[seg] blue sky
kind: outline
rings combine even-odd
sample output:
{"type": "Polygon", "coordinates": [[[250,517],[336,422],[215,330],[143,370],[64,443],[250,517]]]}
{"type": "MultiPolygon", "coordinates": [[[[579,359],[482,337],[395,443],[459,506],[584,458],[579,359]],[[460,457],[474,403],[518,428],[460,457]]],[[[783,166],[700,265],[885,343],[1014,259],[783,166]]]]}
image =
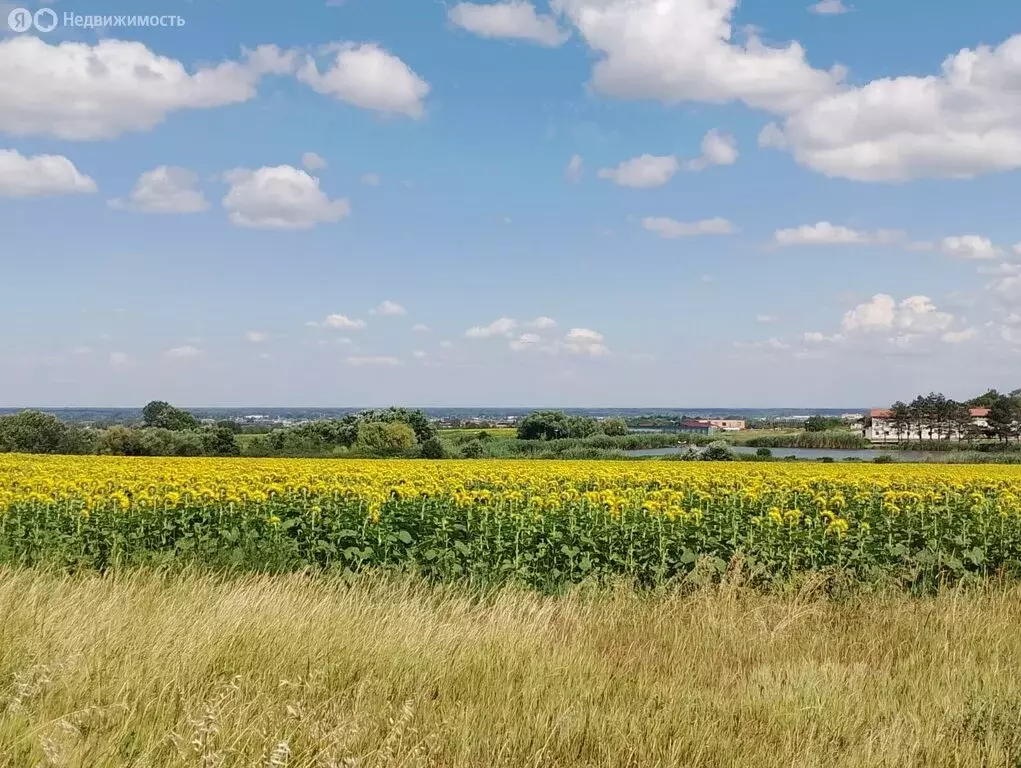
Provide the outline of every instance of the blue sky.
{"type": "MultiPolygon", "coordinates": [[[[185,405],[866,406],[936,389],[960,398],[987,387],[1021,387],[1021,227],[1017,222],[1021,160],[1021,6],[1013,2],[768,3],[763,0],[513,0],[501,3],[306,0],[292,8],[250,0],[167,1],[146,12],[179,15],[185,26],[4,31],[0,39],[0,251],[4,297],[0,310],[0,406],[135,405],[157,397],[185,405]]],[[[137,3],[52,4],[56,13],[115,17],[137,12],[137,3]]],[[[3,2],[0,27],[15,8],[40,4],[3,2]]]]}

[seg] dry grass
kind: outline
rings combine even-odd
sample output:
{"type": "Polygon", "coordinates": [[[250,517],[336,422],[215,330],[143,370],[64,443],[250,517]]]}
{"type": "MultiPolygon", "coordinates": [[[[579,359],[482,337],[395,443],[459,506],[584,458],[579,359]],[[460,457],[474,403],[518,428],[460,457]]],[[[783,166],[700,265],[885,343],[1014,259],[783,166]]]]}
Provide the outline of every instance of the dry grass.
{"type": "Polygon", "coordinates": [[[900,595],[864,597],[842,603],[813,595],[765,596],[726,586],[692,595],[641,595],[627,591],[552,597],[512,590],[474,600],[462,590],[368,581],[357,586],[297,576],[222,580],[200,575],[161,576],[145,573],[67,578],[35,571],[0,571],[0,766],[479,766],[1021,766],[1021,588],[996,588],[916,600],[900,595]]]}

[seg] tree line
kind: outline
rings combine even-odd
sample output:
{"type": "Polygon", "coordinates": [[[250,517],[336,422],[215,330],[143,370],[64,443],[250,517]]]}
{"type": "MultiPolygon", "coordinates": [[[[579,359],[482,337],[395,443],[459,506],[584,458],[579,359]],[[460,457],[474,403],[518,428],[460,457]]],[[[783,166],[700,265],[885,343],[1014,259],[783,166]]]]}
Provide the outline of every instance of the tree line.
{"type": "Polygon", "coordinates": [[[899,438],[903,436],[916,436],[920,440],[949,440],[956,436],[969,442],[985,438],[1007,443],[1013,439],[1021,439],[1021,388],[1005,395],[993,389],[980,396],[960,403],[939,393],[916,396],[911,402],[897,401],[891,406],[888,420],[899,438]],[[977,424],[970,413],[972,408],[987,408],[986,425],[977,424]]]}

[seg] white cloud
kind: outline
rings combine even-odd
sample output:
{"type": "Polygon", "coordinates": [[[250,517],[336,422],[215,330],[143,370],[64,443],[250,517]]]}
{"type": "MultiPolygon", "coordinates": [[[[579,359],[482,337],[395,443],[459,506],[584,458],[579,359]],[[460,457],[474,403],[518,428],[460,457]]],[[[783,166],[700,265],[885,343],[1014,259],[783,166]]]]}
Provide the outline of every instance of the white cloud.
{"type": "Polygon", "coordinates": [[[424,324],[419,323],[412,326],[411,330],[416,333],[424,333],[429,332],[430,328],[424,324]]]}
{"type": "Polygon", "coordinates": [[[183,109],[205,109],[244,102],[254,97],[259,81],[264,73],[284,73],[293,66],[293,56],[269,45],[245,52],[243,61],[227,61],[189,73],[180,61],[153,53],[141,42],[105,39],[93,44],[67,41],[51,44],[29,35],[0,40],[0,71],[8,74],[0,79],[0,130],[17,136],[44,135],[71,140],[111,139],[125,132],[149,130],[164,120],[169,113],[183,109]]]}
{"type": "Polygon", "coordinates": [[[809,7],[809,11],[816,14],[823,15],[837,15],[849,12],[849,8],[843,5],[842,0],[821,0],[809,7]]]}
{"type": "Polygon", "coordinates": [[[730,234],[734,231],[731,223],[727,220],[719,217],[690,223],[682,222],[666,217],[644,217],[641,223],[644,229],[657,233],[664,238],[673,238],[703,235],[717,235],[730,234]]]}
{"type": "Polygon", "coordinates": [[[440,347],[444,349],[452,349],[454,346],[453,342],[448,340],[444,340],[439,343],[440,347]]]}
{"type": "Polygon", "coordinates": [[[778,317],[774,315],[762,314],[756,316],[756,322],[768,324],[769,323],[774,323],[778,321],[778,317]]]}
{"type": "Polygon", "coordinates": [[[348,356],[345,361],[350,365],[355,367],[374,366],[391,367],[401,365],[400,361],[397,357],[389,356],[348,356]]]}
{"type": "Polygon", "coordinates": [[[302,156],[302,160],[301,161],[304,168],[310,171],[319,170],[327,166],[327,161],[315,152],[305,152],[302,156]]]}
{"type": "Polygon", "coordinates": [[[137,181],[128,200],[114,199],[110,201],[111,207],[153,213],[175,213],[180,214],[201,212],[207,209],[208,205],[202,191],[197,189],[198,177],[193,171],[183,168],[163,165],[142,174],[137,181]]]}
{"type": "Polygon", "coordinates": [[[530,333],[526,333],[511,341],[509,343],[510,348],[515,351],[523,351],[532,347],[540,342],[541,338],[538,334],[530,333]]]}
{"type": "Polygon", "coordinates": [[[417,359],[424,359],[427,355],[426,351],[420,350],[416,350],[411,353],[417,359]]]}
{"type": "Polygon", "coordinates": [[[257,170],[239,169],[229,172],[224,178],[232,185],[223,200],[223,207],[228,211],[230,220],[237,226],[265,229],[308,229],[319,223],[339,221],[351,213],[347,199],[332,200],[321,190],[318,179],[301,170],[288,165],[272,167],[265,166],[257,170]]]}
{"type": "Polygon", "coordinates": [[[196,346],[186,345],[167,350],[164,354],[168,359],[190,359],[198,356],[202,353],[196,346]]]}
{"type": "Polygon", "coordinates": [[[604,336],[594,330],[583,328],[572,328],[564,338],[563,347],[566,351],[572,354],[599,357],[609,355],[610,350],[604,343],[604,336]]]}
{"type": "Polygon", "coordinates": [[[376,307],[370,311],[371,314],[385,316],[399,316],[407,313],[406,309],[401,305],[395,302],[389,300],[385,300],[376,307]]]}
{"type": "Polygon", "coordinates": [[[1001,254],[1001,250],[995,246],[988,238],[975,235],[963,235],[965,236],[945,237],[940,244],[940,250],[945,254],[954,258],[965,260],[985,260],[995,258],[1001,254]]]}
{"type": "Polygon", "coordinates": [[[773,243],[778,246],[821,245],[880,245],[897,243],[904,238],[904,233],[896,230],[861,231],[823,221],[812,225],[803,225],[799,227],[775,230],[773,243]]]}
{"type": "Polygon", "coordinates": [[[465,334],[466,338],[487,338],[495,336],[510,336],[518,324],[514,319],[503,317],[485,326],[475,326],[467,330],[465,334]]]}
{"type": "Polygon", "coordinates": [[[341,314],[330,314],[322,322],[318,324],[321,327],[326,328],[346,330],[361,330],[367,327],[366,321],[359,319],[353,319],[341,314]]]}
{"type": "Polygon", "coordinates": [[[509,0],[505,2],[482,4],[462,2],[449,9],[448,16],[451,22],[457,26],[482,37],[525,40],[551,47],[560,46],[570,37],[569,33],[560,29],[555,18],[550,15],[537,14],[534,5],[524,0],[509,0]]]}
{"type": "Polygon", "coordinates": [[[945,59],[938,74],[925,76],[908,75],[874,80],[859,87],[846,88],[820,96],[789,117],[783,129],[784,138],[799,163],[827,175],[872,182],[895,182],[918,178],[969,178],[988,172],[1021,168],[1021,90],[1016,86],[1021,74],[1021,33],[995,47],[983,46],[959,51],[945,59]]]}
{"type": "Polygon", "coordinates": [[[73,348],[72,353],[75,355],[91,355],[94,351],[91,347],[87,346],[78,346],[73,348]]]}
{"type": "Polygon", "coordinates": [[[977,330],[974,328],[970,328],[959,331],[946,332],[941,336],[941,340],[946,343],[953,343],[951,344],[962,343],[974,339],[977,335],[977,330]]]}
{"type": "Polygon", "coordinates": [[[741,101],[752,107],[785,112],[804,105],[833,90],[843,75],[842,70],[827,72],[813,68],[807,61],[802,47],[796,41],[783,46],[769,46],[751,32],[744,42],[735,42],[731,18],[738,0],[554,0],[553,6],[568,15],[589,47],[599,55],[592,74],[592,86],[601,93],[628,99],[657,99],[670,104],[691,101],[718,103],[741,101]]]}
{"type": "Polygon", "coordinates": [[[842,329],[845,333],[887,331],[909,332],[916,334],[926,334],[945,331],[953,324],[955,317],[951,314],[938,311],[930,298],[918,295],[909,297],[898,303],[888,294],[877,294],[868,302],[860,304],[845,314],[841,324],[842,329]]]}
{"type": "MultiPolygon", "coordinates": [[[[40,155],[25,157],[15,150],[0,150],[0,197],[25,198],[97,192],[97,186],[91,178],[80,173],[71,161],[66,157],[57,155],[40,155]]],[[[0,113],[0,123],[4,119],[0,113]]]]}
{"type": "Polygon", "coordinates": [[[363,174],[360,180],[363,184],[371,186],[379,186],[381,182],[381,179],[379,175],[375,173],[367,173],[363,174]]]}
{"type": "Polygon", "coordinates": [[[598,170],[598,178],[608,179],[621,186],[636,188],[651,188],[665,185],[674,175],[680,167],[677,159],[673,156],[656,156],[645,154],[638,157],[625,161],[615,168],[605,168],[598,170]]]}
{"type": "Polygon", "coordinates": [[[556,327],[557,323],[554,319],[546,316],[540,316],[525,324],[526,328],[537,330],[546,330],[556,327]]]}
{"type": "Polygon", "coordinates": [[[731,165],[735,163],[739,155],[734,137],[732,135],[720,133],[717,129],[712,129],[705,136],[701,144],[701,156],[688,162],[688,170],[699,171],[714,165],[731,165]]]}
{"type": "Polygon", "coordinates": [[[253,343],[262,343],[267,341],[269,337],[267,333],[256,331],[248,331],[245,335],[246,340],[253,343]]]}
{"type": "Polygon", "coordinates": [[[582,176],[583,159],[580,155],[576,154],[571,157],[571,158],[565,170],[565,178],[567,181],[575,183],[580,181],[582,176]]]}
{"type": "Polygon", "coordinates": [[[321,73],[314,59],[309,56],[297,72],[298,79],[320,93],[361,108],[388,114],[404,115],[418,120],[425,114],[424,100],[430,91],[430,85],[399,58],[373,43],[360,44],[344,43],[329,46],[324,50],[335,55],[332,65],[321,73]]]}
{"type": "Polygon", "coordinates": [[[114,351],[110,353],[109,357],[110,365],[114,367],[122,367],[130,363],[130,358],[126,353],[114,351]]]}

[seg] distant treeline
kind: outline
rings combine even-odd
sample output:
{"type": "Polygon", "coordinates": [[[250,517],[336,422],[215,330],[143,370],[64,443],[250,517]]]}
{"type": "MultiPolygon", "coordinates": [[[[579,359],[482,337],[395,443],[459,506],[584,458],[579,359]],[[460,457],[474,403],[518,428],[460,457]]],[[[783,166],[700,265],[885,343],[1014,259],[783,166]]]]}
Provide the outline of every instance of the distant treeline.
{"type": "Polygon", "coordinates": [[[898,435],[937,442],[958,437],[969,442],[985,438],[1007,443],[1013,440],[1021,440],[1021,389],[1015,389],[1006,395],[992,389],[981,395],[968,401],[960,402],[946,397],[941,393],[931,393],[917,396],[909,403],[897,401],[890,407],[887,419],[898,435]],[[970,412],[975,408],[987,408],[989,413],[984,417],[985,425],[977,422],[970,412]]]}

